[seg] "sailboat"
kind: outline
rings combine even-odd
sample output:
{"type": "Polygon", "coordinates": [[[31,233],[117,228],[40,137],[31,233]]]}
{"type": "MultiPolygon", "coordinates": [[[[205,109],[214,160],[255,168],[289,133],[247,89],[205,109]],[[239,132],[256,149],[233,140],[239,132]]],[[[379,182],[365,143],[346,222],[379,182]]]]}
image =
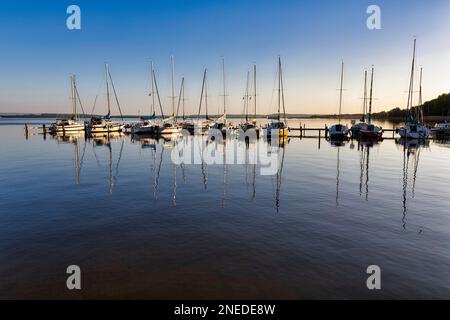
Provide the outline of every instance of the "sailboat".
{"type": "Polygon", "coordinates": [[[111,119],[111,108],[109,87],[109,83],[111,80],[111,84],[119,111],[122,117],[120,105],[118,101],[117,95],[115,89],[109,70],[108,64],[105,64],[105,75],[107,95],[107,102],[108,112],[106,116],[100,117],[93,116],[90,121],[87,127],[87,131],[91,134],[100,133],[121,132],[123,128],[123,124],[112,122],[111,119]]]}
{"type": "Polygon", "coordinates": [[[354,124],[351,128],[350,130],[351,130],[352,137],[359,138],[359,136],[360,130],[366,126],[366,122],[365,122],[367,110],[367,70],[364,70],[364,87],[363,102],[362,115],[358,124],[354,124]]]}
{"type": "Polygon", "coordinates": [[[345,125],[341,124],[341,120],[342,100],[343,90],[344,68],[344,62],[342,61],[341,67],[340,88],[339,112],[338,119],[338,124],[332,125],[329,129],[329,134],[331,139],[334,140],[339,139],[343,139],[347,138],[349,131],[348,127],[345,125]]]}
{"type": "MultiPolygon", "coordinates": [[[[183,76],[180,91],[180,97],[178,105],[178,109],[179,109],[180,105],[180,101],[181,101],[182,107],[182,120],[179,124],[183,130],[187,130],[190,134],[194,134],[194,124],[192,120],[188,120],[186,117],[185,112],[185,80],[183,76]]],[[[177,112],[178,115],[178,110],[177,112]]]]}
{"type": "Polygon", "coordinates": [[[286,118],[284,98],[283,79],[282,75],[282,71],[281,56],[278,59],[278,110],[277,115],[273,116],[268,116],[272,121],[266,125],[265,131],[268,138],[272,138],[272,135],[278,135],[280,139],[284,138],[288,136],[288,132],[289,130],[286,124],[286,118]],[[283,109],[284,121],[281,121],[281,106],[283,109]]]}
{"type": "Polygon", "coordinates": [[[222,59],[222,65],[223,85],[223,114],[214,121],[214,125],[213,123],[210,127],[210,129],[213,129],[220,130],[225,137],[227,128],[226,119],[226,87],[225,72],[225,68],[224,59],[222,59]]]}
{"type": "Polygon", "coordinates": [[[250,121],[249,120],[249,95],[248,91],[249,81],[249,73],[247,73],[247,82],[246,93],[244,97],[244,104],[245,122],[241,123],[239,127],[245,132],[248,130],[252,129],[256,131],[257,138],[259,135],[259,129],[256,125],[257,103],[257,94],[256,71],[256,64],[254,64],[253,67],[253,89],[254,93],[252,97],[253,97],[254,111],[254,117],[255,118],[250,121]]]}
{"type": "Polygon", "coordinates": [[[202,131],[208,130],[213,124],[213,119],[210,118],[208,114],[208,108],[207,81],[207,68],[205,68],[203,75],[203,79],[202,84],[201,93],[198,112],[198,117],[197,119],[199,123],[200,129],[202,131]],[[205,102],[205,119],[204,121],[200,119],[201,113],[201,109],[203,102],[203,98],[205,102]]]}
{"type": "Polygon", "coordinates": [[[78,109],[77,102],[79,102],[81,107],[82,107],[78,92],[76,85],[76,80],[75,75],[71,75],[70,78],[71,84],[72,106],[72,112],[73,112],[71,117],[67,119],[56,119],[56,122],[50,126],[50,133],[70,133],[83,131],[85,130],[85,126],[83,122],[79,121],[78,113],[78,109]]]}
{"type": "Polygon", "coordinates": [[[450,123],[446,121],[442,121],[444,122],[439,122],[435,124],[435,126],[431,129],[432,133],[436,134],[439,138],[443,138],[448,135],[450,134],[450,123]]]}
{"type": "Polygon", "coordinates": [[[369,106],[367,122],[359,131],[359,135],[361,139],[380,139],[382,136],[383,132],[382,128],[373,124],[372,123],[371,114],[372,116],[372,104],[373,88],[374,72],[374,68],[372,65],[371,78],[370,90],[369,101],[369,106]]]}
{"type": "MultiPolygon", "coordinates": [[[[429,137],[430,131],[423,123],[423,114],[421,108],[422,107],[421,92],[419,96],[419,106],[416,107],[415,116],[412,112],[414,85],[415,58],[416,48],[416,39],[414,39],[413,54],[412,65],[410,79],[410,83],[408,95],[407,108],[405,120],[405,125],[398,130],[399,134],[402,138],[409,139],[425,139],[429,137]]],[[[422,86],[422,76],[420,79],[420,89],[422,86]]]]}
{"type": "Polygon", "coordinates": [[[174,59],[172,55],[171,57],[171,61],[172,71],[171,82],[172,94],[171,98],[172,102],[172,115],[166,119],[163,120],[163,126],[161,131],[161,135],[177,135],[181,133],[182,128],[178,125],[177,120],[177,115],[175,112],[175,102],[174,81],[174,59]]]}
{"type": "Polygon", "coordinates": [[[154,134],[156,129],[155,122],[156,117],[155,110],[155,88],[154,67],[153,62],[151,62],[150,78],[151,82],[151,90],[149,94],[152,98],[150,108],[150,116],[141,116],[140,123],[136,124],[133,128],[133,134],[154,134]]]}

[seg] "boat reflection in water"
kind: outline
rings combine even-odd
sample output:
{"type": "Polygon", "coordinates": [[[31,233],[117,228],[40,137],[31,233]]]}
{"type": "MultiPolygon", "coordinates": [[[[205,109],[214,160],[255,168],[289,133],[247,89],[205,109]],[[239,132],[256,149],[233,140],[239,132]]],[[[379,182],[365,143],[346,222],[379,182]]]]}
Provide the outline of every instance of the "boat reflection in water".
{"type": "MultiPolygon", "coordinates": [[[[59,143],[70,143],[74,145],[75,179],[76,184],[80,184],[80,174],[86,152],[87,145],[92,141],[92,150],[99,167],[102,167],[98,155],[98,147],[105,146],[108,152],[108,173],[109,193],[111,194],[116,184],[125,141],[129,138],[132,144],[138,144],[141,149],[151,149],[152,194],[156,201],[158,197],[161,170],[170,153],[178,151],[180,157],[182,156],[181,151],[191,147],[193,152],[197,151],[201,153],[207,148],[211,148],[221,154],[222,160],[219,164],[208,163],[203,156],[199,157],[200,162],[196,164],[200,167],[200,175],[204,192],[208,192],[210,166],[214,171],[221,167],[221,188],[220,207],[225,208],[228,197],[228,177],[230,170],[230,163],[228,162],[229,148],[237,144],[244,147],[244,161],[243,166],[245,171],[241,178],[246,189],[249,194],[249,200],[253,202],[256,197],[257,170],[259,165],[254,158],[259,144],[264,144],[269,155],[277,154],[279,160],[277,168],[272,177],[274,188],[274,199],[276,211],[280,209],[283,175],[286,152],[286,147],[290,140],[287,136],[279,139],[237,139],[233,138],[217,139],[210,135],[193,136],[189,135],[176,135],[172,137],[164,137],[156,138],[150,135],[135,135],[127,136],[122,133],[96,134],[86,135],[80,133],[51,136],[59,143]],[[117,155],[114,156],[112,141],[120,141],[120,145],[117,155]]],[[[395,144],[403,149],[403,182],[402,207],[403,215],[402,224],[406,229],[408,191],[414,199],[416,181],[421,149],[429,146],[429,140],[418,139],[414,140],[396,139],[395,144]]],[[[356,144],[359,155],[359,195],[369,202],[369,185],[370,149],[379,145],[380,141],[373,140],[369,141],[360,140],[350,142],[350,149],[354,149],[356,144]]],[[[340,206],[341,176],[342,161],[341,148],[346,148],[350,139],[327,139],[331,146],[336,148],[335,203],[336,208],[340,206]]],[[[177,175],[180,174],[183,186],[188,183],[186,173],[191,163],[175,163],[170,160],[171,172],[171,198],[172,206],[177,207],[177,190],[178,186],[177,175]]]]}
{"type": "Polygon", "coordinates": [[[86,151],[86,145],[84,132],[80,131],[78,132],[70,132],[72,133],[64,132],[66,133],[58,132],[56,134],[49,136],[53,139],[57,141],[57,143],[62,143],[73,144],[74,148],[74,166],[75,170],[74,171],[75,183],[76,185],[80,184],[81,177],[81,171],[86,151]],[[83,151],[80,157],[80,146],[83,141],[83,151]]]}
{"type": "Polygon", "coordinates": [[[117,180],[119,172],[119,167],[122,157],[123,150],[124,144],[124,139],[125,135],[120,132],[113,132],[115,133],[103,134],[98,133],[96,134],[90,134],[88,137],[88,141],[92,141],[92,149],[95,157],[97,161],[98,166],[101,167],[96,148],[104,146],[107,148],[109,154],[108,159],[108,175],[109,189],[109,193],[112,194],[114,188],[117,183],[117,180]],[[113,140],[121,141],[121,144],[118,156],[116,161],[114,161],[112,146],[112,142],[113,140]]]}
{"type": "Polygon", "coordinates": [[[142,149],[146,149],[148,148],[156,150],[156,145],[158,144],[158,140],[154,138],[154,135],[144,135],[140,134],[142,135],[132,135],[131,140],[132,143],[138,143],[140,144],[142,149]]]}
{"type": "MultiPolygon", "coordinates": [[[[181,149],[186,149],[188,144],[195,141],[191,147],[199,152],[205,152],[205,148],[211,148],[220,152],[223,159],[219,164],[212,164],[205,160],[204,156],[199,157],[200,163],[193,165],[200,167],[200,175],[204,192],[208,192],[209,184],[209,172],[211,168],[216,171],[220,166],[221,170],[221,188],[220,207],[225,209],[228,198],[228,175],[231,168],[227,157],[230,153],[229,148],[242,148],[241,152],[244,159],[243,167],[245,172],[241,179],[248,193],[248,199],[253,202],[256,197],[256,186],[258,171],[261,165],[257,163],[258,149],[262,146],[267,149],[268,157],[276,153],[278,161],[276,170],[270,177],[273,181],[274,207],[278,213],[280,207],[283,175],[286,153],[286,147],[290,139],[284,136],[277,139],[262,139],[242,138],[214,139],[212,135],[191,136],[175,135],[156,138],[152,135],[129,135],[119,132],[113,133],[100,133],[85,135],[81,134],[76,136],[72,135],[54,136],[58,141],[71,142],[75,146],[77,178],[76,183],[79,183],[80,170],[85,157],[86,148],[90,143],[92,147],[92,153],[97,163],[97,168],[102,168],[102,163],[100,155],[101,147],[106,147],[108,154],[108,177],[109,193],[112,194],[117,182],[120,164],[123,154],[124,145],[128,139],[131,144],[137,144],[141,150],[151,150],[151,156],[152,192],[154,200],[158,199],[160,179],[162,168],[169,164],[171,168],[171,195],[172,206],[177,207],[177,190],[178,186],[177,175],[180,174],[183,186],[187,184],[187,173],[190,163],[182,163],[176,164],[167,159],[182,146],[181,149]],[[120,144],[115,154],[113,142],[119,142],[120,144]],[[81,143],[83,146],[82,156],[79,155],[81,143]]],[[[340,140],[335,143],[343,145],[344,141],[340,140]]],[[[233,164],[231,169],[235,170],[233,164]]]]}
{"type": "Polygon", "coordinates": [[[358,146],[357,150],[360,151],[360,170],[359,193],[361,197],[363,194],[363,187],[364,189],[365,200],[368,201],[369,199],[369,173],[370,153],[370,149],[377,145],[379,141],[375,140],[370,141],[358,140],[358,146]]]}
{"type": "Polygon", "coordinates": [[[331,146],[335,147],[337,148],[336,157],[336,189],[335,204],[336,208],[339,207],[339,201],[340,181],[340,168],[341,164],[340,159],[340,151],[341,147],[345,147],[346,143],[348,142],[348,138],[344,137],[340,137],[339,139],[330,138],[329,141],[331,146]]]}
{"type": "Polygon", "coordinates": [[[403,191],[402,196],[402,225],[403,229],[406,229],[407,224],[408,200],[415,197],[415,191],[420,157],[422,149],[428,148],[430,143],[429,140],[420,139],[416,139],[410,140],[401,138],[401,139],[395,140],[395,143],[403,148],[403,162],[402,171],[403,175],[402,182],[402,187],[403,191]],[[412,182],[410,181],[412,178],[412,182]]]}

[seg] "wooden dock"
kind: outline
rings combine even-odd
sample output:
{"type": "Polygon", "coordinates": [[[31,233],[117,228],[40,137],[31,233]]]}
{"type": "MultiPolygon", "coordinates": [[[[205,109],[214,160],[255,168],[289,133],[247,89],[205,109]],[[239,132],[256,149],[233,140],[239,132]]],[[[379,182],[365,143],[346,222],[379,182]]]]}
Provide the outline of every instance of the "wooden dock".
{"type": "MultiPolygon", "coordinates": [[[[324,127],[320,128],[307,128],[305,125],[301,126],[300,124],[300,127],[289,127],[289,131],[298,131],[299,133],[298,135],[294,134],[289,134],[289,137],[308,138],[319,138],[323,137],[328,138],[329,132],[328,126],[326,124],[324,127]],[[316,132],[319,134],[317,135],[308,135],[309,132],[316,132]]],[[[383,129],[383,133],[387,133],[391,136],[387,138],[385,134],[383,136],[384,139],[393,139],[395,138],[395,134],[398,133],[398,128],[394,127],[391,129],[383,129]]]]}

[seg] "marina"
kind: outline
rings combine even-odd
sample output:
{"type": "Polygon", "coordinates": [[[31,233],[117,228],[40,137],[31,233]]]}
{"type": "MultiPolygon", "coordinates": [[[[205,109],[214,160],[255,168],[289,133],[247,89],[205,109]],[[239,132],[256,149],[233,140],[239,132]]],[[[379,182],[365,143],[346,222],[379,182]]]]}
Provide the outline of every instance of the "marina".
{"type": "MultiPolygon", "coordinates": [[[[82,264],[87,285],[81,293],[84,298],[225,298],[355,298],[394,297],[419,298],[448,297],[449,285],[441,279],[450,277],[449,235],[448,197],[442,190],[448,189],[448,179],[441,179],[434,167],[438,166],[441,172],[448,172],[449,142],[429,140],[425,142],[390,139],[380,142],[359,142],[353,139],[336,145],[323,139],[291,138],[283,144],[271,147],[265,139],[260,139],[243,148],[247,152],[264,145],[280,157],[275,175],[261,175],[262,164],[252,162],[215,164],[174,164],[171,159],[173,150],[185,140],[168,141],[158,138],[120,133],[92,138],[84,134],[68,135],[30,134],[27,141],[23,131],[23,120],[0,120],[0,131],[4,152],[1,161],[1,200],[8,209],[1,217],[1,232],[4,238],[0,250],[11,261],[0,268],[2,297],[43,298],[69,298],[72,293],[58,286],[59,270],[72,261],[82,264]],[[365,280],[365,267],[374,261],[382,264],[385,277],[396,280],[386,281],[380,294],[363,289],[359,283],[365,280]],[[13,270],[20,270],[20,282],[27,282],[23,288],[15,277],[4,277],[13,270]],[[36,259],[42,255],[47,256],[44,261],[36,259]]],[[[308,128],[323,128],[334,119],[293,119],[286,124],[293,127],[301,121],[308,128]]],[[[218,149],[231,147],[232,139],[218,144],[218,149]]],[[[375,122],[378,126],[393,127],[391,122],[375,122]]]]}
{"type": "MultiPolygon", "coordinates": [[[[306,313],[304,306],[339,314],[337,302],[330,308],[319,308],[310,300],[450,300],[450,61],[450,43],[444,41],[450,33],[449,1],[383,1],[376,5],[358,1],[187,1],[173,0],[58,3],[48,0],[22,0],[2,5],[2,49],[0,53],[0,271],[0,300],[73,301],[70,310],[83,311],[78,300],[94,300],[117,316],[121,305],[127,318],[141,306],[152,319],[218,318],[222,315],[260,319],[297,319],[306,313]]],[[[345,316],[353,312],[353,306],[345,303],[345,316]]],[[[432,308],[423,308],[429,317],[432,308]]]]}

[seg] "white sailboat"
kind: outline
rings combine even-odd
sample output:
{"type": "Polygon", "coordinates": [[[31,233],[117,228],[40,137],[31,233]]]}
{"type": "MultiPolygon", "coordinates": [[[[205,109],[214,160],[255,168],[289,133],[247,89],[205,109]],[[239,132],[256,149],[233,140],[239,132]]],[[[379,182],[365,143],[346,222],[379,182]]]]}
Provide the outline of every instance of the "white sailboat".
{"type": "Polygon", "coordinates": [[[257,94],[256,71],[256,64],[254,64],[253,67],[253,94],[252,99],[253,97],[254,113],[254,118],[250,120],[249,117],[249,102],[250,98],[249,93],[249,87],[248,89],[249,83],[249,73],[247,73],[247,82],[246,93],[244,97],[244,105],[245,121],[238,126],[245,132],[248,130],[255,130],[257,137],[259,136],[259,129],[256,124],[257,106],[257,94]]]}
{"type": "Polygon", "coordinates": [[[359,134],[361,129],[362,129],[366,126],[366,122],[367,104],[367,70],[364,70],[364,87],[363,92],[364,90],[363,97],[363,102],[362,115],[359,123],[353,125],[350,130],[351,130],[352,137],[359,138],[359,134]]]}
{"type": "Polygon", "coordinates": [[[272,138],[272,135],[277,135],[281,139],[288,137],[289,129],[286,123],[286,116],[284,98],[284,87],[283,82],[282,71],[281,56],[278,59],[278,111],[276,116],[268,116],[272,121],[266,125],[265,130],[265,134],[268,138],[272,138]],[[281,108],[283,108],[284,121],[281,120],[281,108]]]}
{"type": "Polygon", "coordinates": [[[174,59],[172,55],[171,58],[171,63],[172,69],[171,84],[172,92],[171,90],[172,96],[171,95],[172,105],[172,115],[168,118],[163,120],[163,124],[161,132],[161,135],[169,136],[178,135],[180,134],[182,129],[181,127],[177,122],[177,114],[175,111],[175,103],[174,80],[174,59]]]}
{"type": "Polygon", "coordinates": [[[227,122],[226,124],[227,119],[226,106],[226,85],[225,72],[225,68],[224,59],[222,59],[222,65],[223,85],[223,95],[222,93],[223,99],[223,114],[215,120],[213,124],[209,128],[212,129],[220,130],[224,136],[226,135],[227,127],[227,122]]]}
{"type": "Polygon", "coordinates": [[[85,126],[83,122],[79,121],[78,111],[78,107],[77,102],[79,102],[81,107],[82,107],[76,85],[76,80],[75,75],[70,75],[71,87],[72,109],[72,115],[70,118],[60,119],[56,119],[56,122],[52,124],[49,129],[51,133],[73,133],[80,132],[85,130],[85,126]]]}
{"type": "Polygon", "coordinates": [[[416,39],[414,39],[413,54],[412,65],[410,79],[410,83],[408,95],[407,108],[405,121],[405,125],[399,129],[398,133],[402,138],[409,139],[425,139],[429,137],[430,131],[423,123],[423,114],[421,109],[422,105],[422,93],[421,95],[422,87],[422,71],[421,69],[420,82],[419,104],[416,108],[416,114],[413,114],[412,110],[414,87],[415,56],[416,52],[416,39]]]}
{"type": "Polygon", "coordinates": [[[153,62],[151,62],[150,78],[151,86],[151,90],[149,94],[152,98],[151,101],[150,112],[150,116],[142,116],[139,123],[133,126],[132,130],[134,134],[154,134],[156,129],[155,122],[156,117],[155,110],[155,88],[154,67],[153,62]]]}
{"type": "Polygon", "coordinates": [[[338,139],[344,139],[348,137],[349,129],[346,125],[341,124],[341,120],[342,100],[343,91],[344,69],[344,63],[342,60],[341,68],[340,89],[339,111],[338,120],[338,124],[333,125],[329,128],[329,132],[330,138],[335,140],[338,139]]]}
{"type": "Polygon", "coordinates": [[[430,130],[434,133],[438,135],[446,135],[450,134],[450,123],[446,121],[442,122],[440,122],[436,123],[434,127],[430,130]]]}
{"type": "Polygon", "coordinates": [[[373,88],[374,72],[374,68],[372,65],[371,78],[370,90],[369,101],[369,108],[367,122],[364,126],[360,129],[359,134],[360,139],[369,140],[375,139],[379,139],[381,138],[383,133],[383,129],[380,127],[373,124],[372,123],[372,106],[373,88]]]}
{"type": "Polygon", "coordinates": [[[208,112],[208,105],[207,84],[207,68],[205,68],[203,75],[203,79],[202,84],[200,100],[199,104],[198,115],[197,120],[199,128],[202,132],[209,129],[214,123],[214,120],[209,117],[208,112]],[[201,108],[204,100],[205,102],[205,119],[201,119],[201,108]]]}
{"type": "Polygon", "coordinates": [[[92,117],[87,127],[88,133],[93,134],[100,133],[121,132],[123,128],[123,124],[114,122],[111,121],[111,108],[109,86],[109,82],[111,81],[112,88],[115,96],[116,102],[118,106],[121,116],[122,115],[120,106],[118,100],[114,85],[110,73],[108,64],[105,64],[105,75],[107,95],[107,102],[108,112],[106,116],[100,117],[92,117]]]}
{"type": "MultiPolygon", "coordinates": [[[[187,119],[185,113],[185,80],[183,76],[180,91],[180,95],[179,104],[181,100],[182,108],[182,120],[179,124],[183,130],[187,130],[190,134],[194,134],[194,123],[191,119],[187,119]]],[[[178,109],[179,109],[180,105],[178,105],[178,109]]],[[[178,110],[177,112],[178,115],[178,110]]]]}

